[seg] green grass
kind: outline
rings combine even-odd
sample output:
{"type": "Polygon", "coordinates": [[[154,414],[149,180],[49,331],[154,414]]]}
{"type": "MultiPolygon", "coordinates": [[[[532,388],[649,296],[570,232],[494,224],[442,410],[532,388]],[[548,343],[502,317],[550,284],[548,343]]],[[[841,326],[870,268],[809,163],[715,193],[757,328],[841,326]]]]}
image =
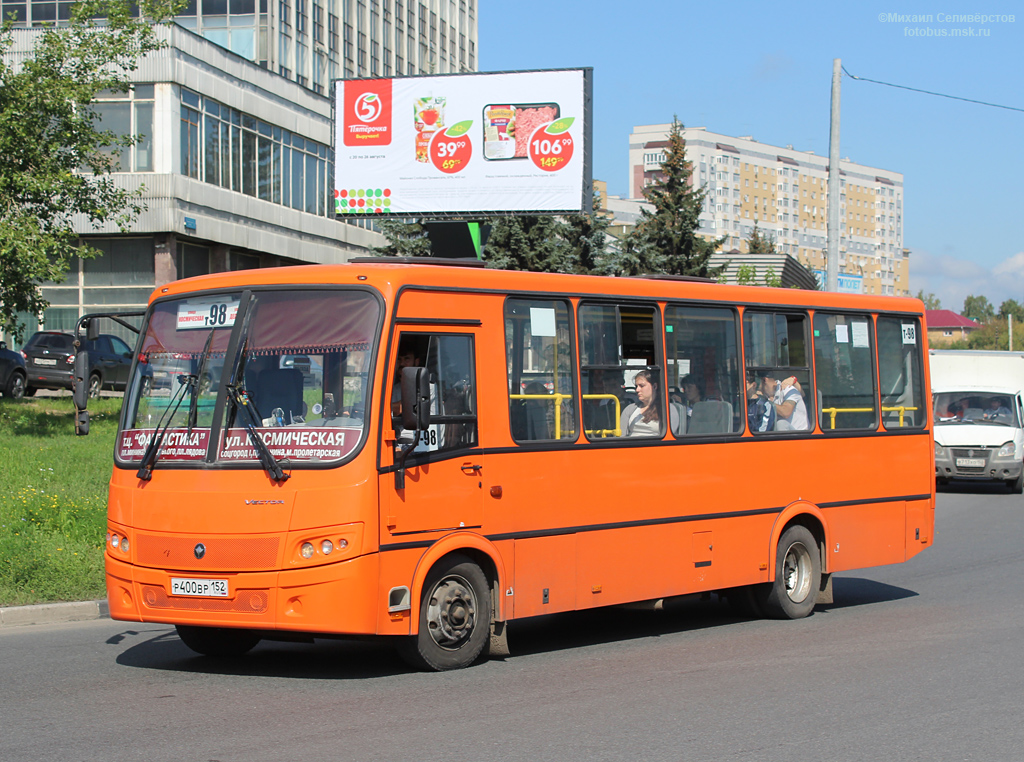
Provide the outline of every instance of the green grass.
{"type": "Polygon", "coordinates": [[[74,433],[73,408],[70,396],[18,400],[0,399],[0,606],[59,601],[88,600],[104,597],[103,553],[106,529],[106,501],[121,397],[90,401],[90,436],[77,438],[74,433]]]}

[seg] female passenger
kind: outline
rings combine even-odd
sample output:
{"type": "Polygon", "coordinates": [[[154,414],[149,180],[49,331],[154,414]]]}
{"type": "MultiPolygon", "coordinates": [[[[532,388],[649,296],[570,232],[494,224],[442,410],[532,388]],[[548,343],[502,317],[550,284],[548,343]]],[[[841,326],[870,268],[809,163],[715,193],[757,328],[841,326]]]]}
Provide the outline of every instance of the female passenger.
{"type": "MultiPolygon", "coordinates": [[[[643,369],[636,374],[634,382],[638,403],[631,403],[622,411],[620,423],[623,436],[661,436],[662,403],[659,386],[653,371],[643,369]]],[[[679,426],[678,415],[675,408],[670,407],[670,421],[673,431],[677,431],[679,426]]]]}

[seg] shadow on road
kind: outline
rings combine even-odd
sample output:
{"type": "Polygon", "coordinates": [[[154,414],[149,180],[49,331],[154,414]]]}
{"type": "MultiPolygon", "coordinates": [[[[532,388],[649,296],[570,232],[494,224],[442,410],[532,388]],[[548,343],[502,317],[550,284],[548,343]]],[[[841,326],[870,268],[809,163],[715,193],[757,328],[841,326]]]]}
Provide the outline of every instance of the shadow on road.
{"type": "Polygon", "coordinates": [[[961,480],[948,482],[944,484],[936,484],[936,493],[995,495],[1012,495],[1003,482],[997,482],[961,480]]]}
{"type": "MultiPolygon", "coordinates": [[[[352,640],[318,639],[313,643],[263,641],[247,655],[232,659],[216,659],[196,655],[182,643],[174,631],[162,628],[156,630],[130,629],[110,638],[107,644],[127,647],[116,659],[120,666],[209,674],[307,679],[358,680],[388,677],[412,671],[399,658],[388,640],[352,640]]],[[[631,607],[610,607],[534,617],[509,623],[508,636],[512,659],[537,654],[706,629],[739,626],[770,626],[768,622],[745,617],[718,595],[692,596],[670,600],[659,610],[631,607]]],[[[825,616],[847,609],[915,597],[914,591],[868,579],[836,576],[833,580],[834,603],[816,607],[816,611],[825,616]]]]}
{"type": "Polygon", "coordinates": [[[107,640],[112,645],[131,644],[115,659],[120,666],[193,673],[306,679],[351,680],[386,677],[411,671],[400,659],[387,641],[360,641],[320,639],[312,643],[263,641],[246,655],[234,658],[214,658],[197,655],[185,646],[173,629],[154,632],[128,630],[107,640]]]}

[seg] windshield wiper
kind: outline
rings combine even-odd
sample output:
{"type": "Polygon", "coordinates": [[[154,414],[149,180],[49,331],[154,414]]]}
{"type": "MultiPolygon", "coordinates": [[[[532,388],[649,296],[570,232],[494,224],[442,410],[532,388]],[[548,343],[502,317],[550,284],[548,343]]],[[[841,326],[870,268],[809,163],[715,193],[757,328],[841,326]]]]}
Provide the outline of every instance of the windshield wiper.
{"type": "Polygon", "coordinates": [[[194,426],[196,425],[198,412],[199,380],[203,378],[209,356],[209,353],[216,329],[211,329],[201,354],[197,371],[194,377],[195,381],[191,386],[192,389],[190,399],[187,423],[187,433],[190,438],[194,426]]]}
{"type": "Polygon", "coordinates": [[[225,386],[236,411],[240,408],[246,411],[248,421],[243,421],[242,426],[246,432],[256,451],[259,459],[265,470],[274,480],[283,482],[290,478],[290,474],[284,472],[280,464],[271,452],[256,429],[255,422],[263,423],[258,418],[244,392],[239,390],[235,384],[230,384],[225,386]]]}
{"type": "Polygon", "coordinates": [[[184,392],[186,388],[195,388],[197,381],[195,374],[177,376],[180,386],[178,391],[169,403],[157,425],[141,461],[136,475],[140,480],[149,481],[152,477],[152,470],[157,458],[164,436],[184,398],[184,392]]]}

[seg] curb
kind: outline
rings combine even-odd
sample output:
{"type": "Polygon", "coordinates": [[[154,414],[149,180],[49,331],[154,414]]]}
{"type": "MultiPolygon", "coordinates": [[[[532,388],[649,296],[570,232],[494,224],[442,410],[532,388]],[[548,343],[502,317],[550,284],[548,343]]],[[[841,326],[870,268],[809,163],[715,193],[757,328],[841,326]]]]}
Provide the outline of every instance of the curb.
{"type": "Polygon", "coordinates": [[[106,600],[63,603],[40,604],[14,607],[0,608],[0,628],[45,624],[50,624],[94,620],[109,617],[109,607],[106,600]]]}

